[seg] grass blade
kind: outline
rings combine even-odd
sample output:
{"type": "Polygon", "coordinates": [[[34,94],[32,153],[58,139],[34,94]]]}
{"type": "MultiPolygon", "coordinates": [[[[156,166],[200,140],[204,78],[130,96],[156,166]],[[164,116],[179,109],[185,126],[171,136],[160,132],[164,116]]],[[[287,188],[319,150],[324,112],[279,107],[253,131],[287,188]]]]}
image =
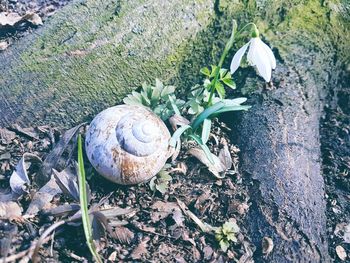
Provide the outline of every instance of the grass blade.
{"type": "Polygon", "coordinates": [[[174,132],[174,133],[169,141],[169,145],[172,147],[175,147],[178,140],[183,133],[188,129],[192,128],[192,127],[188,125],[184,125],[180,127],[174,132]]]}
{"type": "Polygon", "coordinates": [[[195,131],[203,121],[211,115],[218,112],[218,110],[219,110],[225,106],[225,103],[221,101],[211,106],[205,110],[199,115],[198,116],[193,122],[191,126],[192,126],[193,130],[195,131]]]}
{"type": "Polygon", "coordinates": [[[216,112],[217,114],[225,112],[234,111],[240,111],[244,110],[246,111],[251,108],[251,106],[239,105],[235,106],[227,106],[223,107],[216,112]]]}
{"type": "Polygon", "coordinates": [[[209,138],[211,127],[211,120],[209,119],[205,119],[203,123],[202,132],[201,138],[203,143],[206,144],[209,138]]]}
{"type": "Polygon", "coordinates": [[[82,141],[81,136],[79,133],[78,140],[78,168],[79,190],[79,195],[82,218],[82,219],[84,231],[87,242],[88,247],[96,262],[101,263],[102,263],[102,261],[98,254],[96,250],[95,244],[93,243],[92,230],[92,229],[89,217],[87,195],[86,182],[84,164],[83,158],[82,141]]]}
{"type": "Polygon", "coordinates": [[[168,95],[169,100],[171,103],[171,105],[175,113],[176,114],[180,116],[181,116],[180,110],[178,108],[174,100],[171,95],[168,95]]]}
{"type": "Polygon", "coordinates": [[[210,162],[211,164],[215,164],[214,159],[213,161],[212,152],[211,154],[210,150],[207,145],[203,143],[201,138],[198,136],[194,134],[190,134],[189,137],[196,141],[196,142],[203,150],[206,156],[210,162]]]}

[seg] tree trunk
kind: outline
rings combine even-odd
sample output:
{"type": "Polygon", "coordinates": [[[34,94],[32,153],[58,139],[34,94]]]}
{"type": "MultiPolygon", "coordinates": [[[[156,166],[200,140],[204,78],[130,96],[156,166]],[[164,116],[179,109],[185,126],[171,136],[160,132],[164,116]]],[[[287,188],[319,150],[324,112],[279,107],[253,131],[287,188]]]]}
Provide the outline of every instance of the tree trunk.
{"type": "Polygon", "coordinates": [[[306,1],[293,0],[285,1],[280,0],[238,1],[221,0],[216,2],[175,0],[171,1],[119,1],[85,0],[68,6],[60,12],[36,34],[26,39],[26,45],[20,42],[0,56],[1,74],[0,126],[18,122],[23,125],[49,123],[67,127],[92,117],[100,110],[116,103],[134,86],[157,77],[176,84],[186,92],[196,78],[199,68],[216,62],[230,31],[232,17],[241,25],[252,20],[257,23],[264,40],[272,46],[279,61],[271,85],[263,86],[261,79],[257,79],[251,68],[240,70],[235,76],[244,93],[249,94],[252,109],[235,120],[233,136],[241,148],[242,168],[251,184],[251,208],[247,218],[248,229],[256,248],[254,259],[258,262],[329,262],[326,229],[324,184],[320,166],[319,122],[327,93],[335,86],[349,56],[349,33],[346,29],[349,23],[347,2],[314,0],[306,1]],[[261,242],[264,237],[271,237],[274,243],[274,250],[267,255],[262,254],[261,242]]]}
{"type": "MultiPolygon", "coordinates": [[[[157,76],[166,81],[178,82],[180,69],[179,62],[189,56],[191,43],[199,32],[207,27],[213,16],[213,3],[205,1],[194,2],[183,0],[161,1],[153,0],[149,1],[135,0],[128,1],[102,0],[78,0],[62,9],[41,28],[6,51],[0,54],[0,109],[1,115],[0,126],[6,126],[14,122],[24,125],[49,123],[67,127],[92,117],[99,111],[120,101],[133,87],[138,86],[144,81],[153,82],[157,76]]],[[[201,63],[197,63],[195,68],[188,64],[188,75],[199,69],[201,63]]]]}
{"type": "Polygon", "coordinates": [[[326,206],[323,177],[321,173],[320,135],[319,126],[327,93],[335,90],[349,55],[349,45],[350,35],[346,28],[349,23],[346,11],[349,7],[340,3],[336,4],[332,3],[324,4],[320,1],[307,1],[303,4],[296,1],[272,1],[262,5],[252,5],[250,13],[257,15],[256,19],[260,29],[265,26],[266,30],[263,34],[274,48],[274,52],[279,56],[277,69],[273,74],[272,84],[263,86],[248,72],[246,77],[242,76],[245,87],[258,87],[250,94],[252,109],[242,116],[238,124],[233,125],[237,142],[241,150],[242,168],[246,176],[246,180],[253,184],[250,190],[252,204],[247,217],[251,239],[256,246],[254,258],[257,262],[330,262],[326,232],[326,206]],[[273,239],[274,249],[268,256],[263,254],[262,241],[265,236],[273,239]]]}

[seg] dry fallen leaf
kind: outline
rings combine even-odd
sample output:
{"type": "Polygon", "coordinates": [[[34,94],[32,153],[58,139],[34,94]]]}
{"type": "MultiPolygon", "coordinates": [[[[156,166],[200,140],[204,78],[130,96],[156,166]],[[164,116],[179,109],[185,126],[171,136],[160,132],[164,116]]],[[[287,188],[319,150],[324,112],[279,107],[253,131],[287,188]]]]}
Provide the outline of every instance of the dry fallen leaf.
{"type": "Polygon", "coordinates": [[[177,127],[180,126],[185,125],[189,125],[190,123],[190,121],[184,117],[176,114],[174,115],[169,118],[169,122],[174,132],[175,130],[176,132],[177,127]]]}
{"type": "Polygon", "coordinates": [[[3,219],[13,219],[21,217],[22,211],[21,207],[15,202],[11,201],[7,202],[0,202],[0,218],[3,219]]]}
{"type": "Polygon", "coordinates": [[[350,224],[344,223],[339,223],[341,224],[337,224],[335,229],[334,234],[343,239],[345,243],[350,243],[350,224]]]}
{"type": "Polygon", "coordinates": [[[43,162],[41,172],[41,179],[44,183],[50,180],[53,168],[60,171],[66,168],[67,164],[68,163],[73,151],[77,147],[75,147],[77,135],[79,130],[85,123],[82,123],[66,131],[62,136],[52,151],[48,154],[43,162]],[[60,160],[64,152],[69,152],[68,156],[68,160],[66,160],[64,165],[59,165],[60,160]]]}
{"type": "MultiPolygon", "coordinates": [[[[7,129],[3,128],[0,128],[0,140],[1,144],[5,144],[6,145],[11,143],[14,138],[15,140],[16,134],[16,133],[7,129]]],[[[7,42],[0,42],[0,50],[3,50],[1,46],[2,46],[2,43],[5,43],[7,45],[7,42]]],[[[6,48],[7,46],[5,46],[5,50],[6,48]]]]}
{"type": "Polygon", "coordinates": [[[227,144],[225,144],[223,148],[220,150],[219,154],[219,158],[221,162],[226,169],[227,170],[231,168],[233,164],[233,163],[230,151],[229,150],[227,144]]]}
{"type": "Polygon", "coordinates": [[[268,255],[271,253],[274,247],[273,241],[272,239],[268,237],[264,237],[262,240],[262,250],[263,254],[268,255]]]}
{"type": "Polygon", "coordinates": [[[192,148],[187,152],[197,158],[198,160],[208,167],[208,170],[216,177],[220,179],[221,179],[224,177],[219,174],[227,169],[226,168],[226,167],[216,155],[212,154],[212,158],[214,162],[214,164],[211,163],[208,159],[204,151],[200,148],[192,148]]]}
{"type": "Polygon", "coordinates": [[[42,20],[38,14],[32,13],[28,13],[26,14],[21,18],[25,20],[26,20],[34,25],[41,25],[43,24],[42,20]]]}
{"type": "Polygon", "coordinates": [[[119,226],[115,228],[114,234],[113,238],[114,238],[118,239],[121,243],[128,244],[130,244],[131,241],[134,237],[134,233],[127,228],[122,226],[119,226]]]}
{"type": "Polygon", "coordinates": [[[347,256],[345,249],[341,246],[339,245],[337,246],[336,247],[336,251],[337,255],[339,258],[340,259],[343,261],[346,261],[344,260],[348,257],[347,256]]]}
{"type": "Polygon", "coordinates": [[[181,210],[177,204],[173,202],[169,202],[157,201],[152,205],[152,209],[154,210],[151,215],[151,219],[153,223],[154,223],[166,218],[171,215],[177,225],[182,226],[183,224],[183,215],[181,211],[181,210]]]}
{"type": "Polygon", "coordinates": [[[115,251],[113,252],[112,252],[108,258],[108,261],[115,262],[117,257],[117,252],[115,251]]]}
{"type": "Polygon", "coordinates": [[[186,215],[192,219],[198,226],[203,232],[208,233],[212,232],[214,228],[208,224],[203,222],[193,213],[189,210],[187,206],[181,200],[177,199],[176,199],[179,206],[185,215],[186,215]]]}
{"type": "Polygon", "coordinates": [[[79,201],[79,191],[77,181],[77,177],[73,170],[68,167],[59,173],[56,169],[52,169],[54,178],[55,178],[56,182],[62,191],[63,193],[77,201],[79,201]]]}
{"type": "Polygon", "coordinates": [[[132,252],[131,254],[131,258],[134,260],[136,260],[140,259],[145,255],[148,253],[147,248],[147,243],[149,242],[149,238],[147,236],[145,239],[138,244],[132,252]]]}
{"type": "Polygon", "coordinates": [[[2,12],[0,14],[0,26],[5,26],[7,25],[12,26],[16,24],[17,22],[21,21],[22,18],[23,17],[16,13],[12,13],[2,12]]]}
{"type": "Polygon", "coordinates": [[[31,164],[34,163],[41,163],[42,161],[39,157],[33,154],[27,153],[25,153],[17,165],[10,178],[10,186],[14,194],[18,195],[19,196],[27,192],[27,186],[31,184],[31,182],[28,176],[27,171],[31,164]]]}
{"type": "Polygon", "coordinates": [[[21,16],[18,14],[13,12],[9,13],[5,12],[1,12],[0,15],[0,26],[13,26],[17,23],[24,21],[27,21],[33,24],[34,25],[41,25],[43,24],[41,19],[39,15],[34,13],[28,13],[23,16],[21,16]]]}
{"type": "Polygon", "coordinates": [[[213,249],[209,246],[205,246],[203,250],[204,258],[206,260],[210,260],[212,256],[213,252],[213,249]]]}
{"type": "Polygon", "coordinates": [[[35,193],[33,198],[26,212],[27,215],[35,215],[40,211],[43,209],[49,209],[51,204],[51,201],[55,195],[62,193],[62,192],[56,181],[54,177],[52,177],[43,187],[39,189],[39,191],[35,193]]]}

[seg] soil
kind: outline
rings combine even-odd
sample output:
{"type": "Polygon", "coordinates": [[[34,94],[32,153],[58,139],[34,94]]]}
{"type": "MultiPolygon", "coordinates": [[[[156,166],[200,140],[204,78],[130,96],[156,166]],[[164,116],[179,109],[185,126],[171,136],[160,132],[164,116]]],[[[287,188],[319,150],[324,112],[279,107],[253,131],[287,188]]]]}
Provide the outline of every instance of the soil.
{"type": "MultiPolygon", "coordinates": [[[[169,262],[223,262],[248,258],[252,255],[252,249],[242,222],[249,206],[249,198],[247,194],[247,187],[238,171],[238,149],[229,144],[234,164],[229,174],[223,180],[218,180],[196,159],[187,155],[187,149],[193,146],[184,143],[178,160],[168,169],[172,177],[167,190],[164,194],[150,189],[149,182],[129,187],[112,184],[96,174],[92,167],[86,162],[86,168],[92,197],[91,204],[98,204],[102,198],[107,197],[103,207],[118,207],[135,209],[132,216],[122,218],[126,223],[123,229],[113,229],[129,236],[126,243],[123,239],[113,238],[107,235],[100,242],[101,249],[100,253],[103,258],[114,258],[127,261],[135,260],[169,262]],[[230,220],[235,220],[240,227],[240,231],[237,237],[239,241],[232,244],[227,252],[223,252],[215,239],[214,235],[204,233],[191,219],[182,212],[177,204],[177,199],[183,201],[190,210],[204,222],[215,227],[219,227],[230,220]],[[145,246],[145,252],[140,256],[135,256],[138,246],[145,246]],[[180,220],[175,218],[175,211],[179,212],[180,220]],[[167,207],[172,207],[171,211],[167,211],[167,207]],[[179,167],[178,171],[170,172],[179,167]]],[[[9,187],[9,178],[24,152],[33,153],[44,159],[57,143],[60,133],[57,129],[49,127],[41,127],[22,129],[18,127],[2,130],[2,141],[0,162],[1,172],[1,186],[3,190],[9,187]]],[[[12,256],[22,251],[28,249],[32,242],[38,239],[45,229],[63,217],[57,217],[47,216],[48,212],[64,204],[75,204],[74,200],[61,195],[56,195],[52,201],[48,200],[46,205],[37,216],[31,217],[21,216],[2,221],[0,235],[11,244],[9,250],[2,252],[12,256]],[[15,233],[11,232],[16,229],[15,233]]],[[[78,259],[78,261],[91,260],[86,246],[82,225],[76,226],[65,226],[59,229],[52,242],[45,244],[40,251],[40,256],[47,261],[71,262],[78,259]]],[[[213,134],[210,139],[209,144],[213,152],[217,153],[223,142],[228,140],[229,129],[222,123],[216,122],[213,134]]],[[[34,183],[30,188],[30,195],[26,195],[19,199],[20,206],[25,212],[32,201],[31,197],[40,187],[34,183]]],[[[40,166],[30,170],[33,182],[38,181],[40,166]]],[[[70,146],[75,148],[75,143],[70,146]]]]}
{"type": "Polygon", "coordinates": [[[330,104],[325,107],[325,115],[321,124],[321,146],[323,161],[323,171],[326,187],[328,228],[329,242],[329,253],[336,261],[341,262],[336,251],[336,246],[342,246],[346,251],[350,251],[350,239],[346,243],[344,239],[344,231],[343,227],[350,224],[350,143],[350,97],[349,76],[343,76],[343,82],[339,89],[331,91],[328,101],[336,101],[335,105],[330,104]]]}
{"type": "MultiPolygon", "coordinates": [[[[0,0],[0,12],[12,13],[16,13],[22,16],[29,12],[34,13],[39,15],[43,21],[43,23],[51,16],[60,8],[61,8],[72,0],[0,0]]],[[[28,34],[33,33],[33,30],[37,27],[28,22],[24,21],[23,22],[15,24],[15,26],[8,26],[0,28],[0,42],[5,42],[11,45],[15,41],[20,38],[28,34]]]]}

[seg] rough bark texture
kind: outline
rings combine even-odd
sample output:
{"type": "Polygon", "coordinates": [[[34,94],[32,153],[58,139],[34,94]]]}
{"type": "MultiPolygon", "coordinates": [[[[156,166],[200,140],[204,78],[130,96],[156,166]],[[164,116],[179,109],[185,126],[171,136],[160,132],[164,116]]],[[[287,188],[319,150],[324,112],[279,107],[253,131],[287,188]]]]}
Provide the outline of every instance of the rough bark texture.
{"type": "Polygon", "coordinates": [[[346,15],[346,4],[323,3],[318,1],[309,1],[297,3],[297,1],[275,1],[269,6],[253,6],[259,25],[265,24],[271,28],[266,30],[265,35],[279,55],[278,69],[274,72],[273,85],[263,86],[248,75],[245,79],[245,86],[259,88],[253,92],[251,103],[254,107],[248,113],[243,115],[237,127],[237,140],[242,152],[242,167],[248,179],[252,183],[251,194],[252,205],[247,220],[252,240],[256,244],[255,260],[259,262],[330,262],[326,232],[326,221],[324,191],[324,183],[320,167],[321,163],[319,123],[327,92],[337,85],[339,76],[344,69],[344,63],[349,55],[349,49],[346,45],[350,38],[346,28],[349,24],[346,15]],[[262,255],[262,237],[271,237],[275,246],[270,255],[262,255]]]}
{"type": "Polygon", "coordinates": [[[274,74],[272,86],[263,87],[261,79],[257,80],[251,69],[242,70],[236,75],[239,83],[249,95],[253,107],[248,113],[242,114],[235,135],[242,151],[242,167],[252,184],[252,204],[247,221],[252,240],[256,246],[255,258],[257,262],[329,262],[325,228],[326,222],[325,214],[324,185],[320,167],[319,122],[326,94],[333,85],[337,85],[339,77],[349,56],[349,7],[345,1],[296,0],[238,1],[221,0],[216,2],[179,0],[171,1],[123,1],[118,4],[113,1],[89,0],[79,2],[67,7],[39,32],[38,36],[31,37],[24,46],[18,45],[1,55],[0,62],[6,66],[0,70],[1,78],[0,108],[2,116],[0,125],[8,125],[15,121],[23,124],[50,123],[68,126],[89,118],[103,108],[114,104],[123,97],[128,88],[145,80],[150,81],[155,77],[170,80],[185,89],[193,79],[192,75],[201,67],[217,60],[230,31],[231,19],[236,18],[240,24],[253,20],[257,23],[266,42],[273,46],[278,59],[278,68],[274,74]],[[275,247],[269,255],[263,255],[260,244],[263,236],[272,237],[275,247]]]}
{"type": "Polygon", "coordinates": [[[100,0],[79,0],[65,7],[40,29],[30,36],[0,55],[0,109],[1,113],[0,126],[5,126],[15,122],[25,125],[36,123],[54,123],[68,127],[74,123],[80,122],[87,116],[91,117],[99,111],[120,101],[133,86],[139,85],[144,81],[154,81],[154,77],[161,77],[165,80],[178,77],[180,56],[189,55],[185,45],[194,39],[197,34],[209,24],[213,16],[213,3],[205,1],[194,2],[185,0],[163,1],[153,0],[149,1],[135,0],[130,1],[100,0]]]}

